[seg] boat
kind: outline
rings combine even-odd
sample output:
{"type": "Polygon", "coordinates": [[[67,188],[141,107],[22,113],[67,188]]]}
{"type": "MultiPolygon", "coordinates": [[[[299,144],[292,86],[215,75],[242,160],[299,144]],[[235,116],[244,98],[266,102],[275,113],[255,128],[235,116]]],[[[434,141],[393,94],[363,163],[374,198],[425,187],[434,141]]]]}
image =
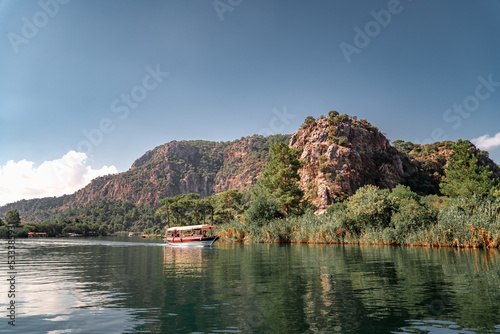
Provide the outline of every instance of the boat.
{"type": "Polygon", "coordinates": [[[47,233],[41,232],[29,232],[28,235],[29,238],[42,237],[47,237],[47,233]]]}
{"type": "Polygon", "coordinates": [[[167,245],[175,247],[209,247],[213,245],[218,239],[218,237],[212,234],[212,231],[216,229],[216,227],[212,225],[206,224],[201,225],[183,226],[171,227],[166,229],[165,234],[165,239],[167,245]]]}

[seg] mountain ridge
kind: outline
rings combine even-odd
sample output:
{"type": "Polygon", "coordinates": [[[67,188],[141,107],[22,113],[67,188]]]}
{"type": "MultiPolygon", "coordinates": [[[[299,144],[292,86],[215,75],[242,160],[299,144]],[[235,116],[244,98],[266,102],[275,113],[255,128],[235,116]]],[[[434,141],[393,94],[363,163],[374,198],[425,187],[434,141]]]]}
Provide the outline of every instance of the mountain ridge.
{"type": "MultiPolygon", "coordinates": [[[[28,200],[23,200],[0,207],[0,215],[11,209],[18,209],[24,220],[39,222],[47,218],[39,212],[56,212],[77,207],[83,207],[100,200],[125,201],[138,205],[143,204],[156,208],[160,199],[181,194],[196,193],[203,197],[224,192],[230,189],[245,190],[256,183],[270,158],[269,147],[274,143],[282,141],[301,150],[301,159],[305,165],[299,171],[301,178],[299,185],[320,213],[333,203],[353,194],[361,186],[371,184],[384,188],[392,188],[401,183],[422,194],[439,194],[439,183],[444,174],[443,169],[453,153],[448,142],[423,145],[397,140],[392,144],[379,129],[365,120],[331,111],[328,117],[322,116],[317,119],[309,116],[301,127],[292,135],[274,135],[266,137],[255,135],[230,142],[192,141],[171,141],[146,152],[134,161],[129,170],[117,174],[102,176],[92,180],[90,184],[69,195],[28,200]]],[[[484,154],[481,158],[481,164],[489,166],[495,178],[500,178],[500,168],[484,154]]]]}
{"type": "Polygon", "coordinates": [[[288,142],[291,135],[274,135],[266,137],[255,135],[230,142],[213,142],[200,140],[188,141],[171,141],[146,152],[140,157],[134,161],[129,170],[121,173],[97,177],[86,186],[69,195],[17,201],[0,207],[0,215],[4,215],[7,210],[18,209],[21,213],[23,220],[40,221],[35,212],[42,210],[62,210],[86,205],[99,200],[111,200],[128,201],[137,205],[142,203],[155,208],[159,200],[163,198],[193,192],[203,197],[226,191],[234,188],[239,190],[246,189],[256,182],[269,158],[269,146],[278,141],[288,142]]]}

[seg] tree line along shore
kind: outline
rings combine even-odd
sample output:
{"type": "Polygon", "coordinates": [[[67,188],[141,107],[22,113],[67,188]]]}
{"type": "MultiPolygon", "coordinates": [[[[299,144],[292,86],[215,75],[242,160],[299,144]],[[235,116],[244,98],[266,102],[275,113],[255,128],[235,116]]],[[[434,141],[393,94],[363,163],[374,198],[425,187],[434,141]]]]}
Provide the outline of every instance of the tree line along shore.
{"type": "MultiPolygon", "coordinates": [[[[374,244],[443,247],[481,247],[498,248],[500,243],[500,193],[497,180],[492,179],[488,168],[478,165],[478,155],[470,151],[470,143],[459,140],[453,147],[455,153],[452,160],[445,169],[445,177],[441,185],[443,196],[433,195],[421,196],[410,190],[409,186],[399,185],[391,190],[369,185],[359,188],[354,195],[333,203],[324,214],[314,215],[313,208],[297,185],[298,176],[297,171],[301,164],[297,157],[297,151],[281,143],[275,144],[271,149],[272,158],[258,183],[247,194],[232,190],[202,199],[196,194],[187,194],[166,198],[161,201],[162,206],[153,213],[142,207],[142,212],[128,203],[130,209],[155,225],[141,230],[139,226],[134,226],[136,232],[161,235],[164,224],[187,225],[201,223],[211,223],[218,226],[218,234],[222,242],[309,243],[323,243],[374,244]]],[[[29,232],[41,232],[53,236],[75,233],[85,236],[106,235],[115,232],[96,222],[84,222],[79,219],[40,223],[20,223],[18,210],[8,211],[4,221],[0,219],[0,236],[6,237],[9,224],[16,226],[17,237],[27,237],[29,232]]],[[[96,206],[106,213],[113,208],[96,206]]]]}
{"type": "MultiPolygon", "coordinates": [[[[299,159],[302,150],[290,146],[281,141],[274,143],[270,148],[270,159],[257,182],[247,190],[241,191],[231,189],[219,194],[201,198],[199,194],[183,194],[162,199],[157,208],[128,202],[101,200],[83,208],[73,208],[47,216],[47,221],[42,223],[21,223],[16,209],[8,211],[4,221],[0,218],[0,237],[6,237],[8,226],[15,225],[17,237],[27,236],[31,232],[46,233],[49,237],[74,233],[86,236],[101,235],[129,231],[160,236],[166,225],[174,226],[207,223],[218,225],[219,240],[228,242],[313,243],[338,243],[462,247],[479,247],[498,248],[500,243],[500,184],[488,166],[480,163],[482,153],[467,141],[459,140],[449,145],[453,153],[443,169],[443,176],[439,178],[439,194],[425,195],[416,193],[407,185],[400,184],[390,189],[383,189],[373,184],[367,184],[359,188],[350,196],[340,194],[327,209],[319,214],[309,197],[299,186],[300,178],[299,171],[305,163],[299,159]]],[[[329,120],[333,125],[342,122],[342,115],[332,111],[329,120]]],[[[401,150],[407,143],[396,141],[401,150]]],[[[305,124],[314,122],[307,118],[305,124]]]]}

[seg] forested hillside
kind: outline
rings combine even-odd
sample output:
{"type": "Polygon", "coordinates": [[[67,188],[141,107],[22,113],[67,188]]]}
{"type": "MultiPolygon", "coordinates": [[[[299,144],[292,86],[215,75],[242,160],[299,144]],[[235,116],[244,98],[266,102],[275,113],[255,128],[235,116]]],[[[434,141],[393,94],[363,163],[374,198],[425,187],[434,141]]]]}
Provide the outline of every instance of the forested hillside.
{"type": "MultiPolygon", "coordinates": [[[[308,117],[294,135],[252,136],[229,142],[187,141],[173,141],[150,150],[136,160],[127,172],[96,178],[87,186],[73,194],[60,197],[27,200],[23,200],[0,207],[0,217],[4,217],[8,210],[18,209],[23,222],[75,222],[109,226],[110,230],[136,230],[153,229],[170,220],[185,224],[205,221],[210,216],[211,221],[226,222],[244,214],[250,207],[251,216],[258,217],[257,211],[267,211],[270,218],[293,212],[302,214],[306,212],[324,213],[333,203],[341,203],[356,193],[358,189],[370,185],[383,189],[392,189],[399,185],[408,186],[410,190],[421,196],[430,195],[442,195],[442,184],[445,177],[445,170],[455,154],[452,141],[422,145],[396,139],[392,144],[378,128],[363,119],[332,111],[328,115],[317,118],[308,117]],[[278,177],[292,162],[281,164],[281,170],[267,171],[267,184],[276,193],[271,195],[255,196],[256,185],[263,174],[270,159],[270,148],[278,143],[286,143],[280,149],[283,154],[290,157],[297,156],[293,173],[284,173],[281,182],[278,177]],[[287,183],[292,176],[298,187],[292,191],[271,183],[287,183]],[[287,208],[295,201],[287,190],[296,194],[303,193],[303,197],[294,209],[287,208]],[[278,196],[278,191],[284,203],[269,201],[267,197],[278,196]],[[251,204],[256,201],[261,206],[258,210],[251,204]],[[169,202],[175,210],[170,212],[168,208],[169,202]]],[[[465,145],[469,153],[476,157],[478,166],[487,167],[493,179],[500,178],[500,168],[470,143],[465,145]]]]}

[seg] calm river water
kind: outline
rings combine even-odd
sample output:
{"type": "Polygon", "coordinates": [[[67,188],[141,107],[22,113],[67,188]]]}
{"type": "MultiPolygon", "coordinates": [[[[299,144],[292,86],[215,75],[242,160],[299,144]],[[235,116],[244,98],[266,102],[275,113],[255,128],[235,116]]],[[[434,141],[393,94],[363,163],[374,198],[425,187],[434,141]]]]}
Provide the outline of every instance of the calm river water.
{"type": "Polygon", "coordinates": [[[285,245],[267,244],[247,245],[218,243],[214,249],[181,249],[167,247],[157,241],[149,241],[133,238],[105,238],[87,239],[58,239],[16,240],[15,298],[8,298],[9,289],[6,241],[1,241],[0,333],[259,333],[500,333],[500,251],[494,250],[403,248],[345,245],[285,245]],[[10,327],[7,308],[11,300],[15,301],[15,327],[10,327]]]}

